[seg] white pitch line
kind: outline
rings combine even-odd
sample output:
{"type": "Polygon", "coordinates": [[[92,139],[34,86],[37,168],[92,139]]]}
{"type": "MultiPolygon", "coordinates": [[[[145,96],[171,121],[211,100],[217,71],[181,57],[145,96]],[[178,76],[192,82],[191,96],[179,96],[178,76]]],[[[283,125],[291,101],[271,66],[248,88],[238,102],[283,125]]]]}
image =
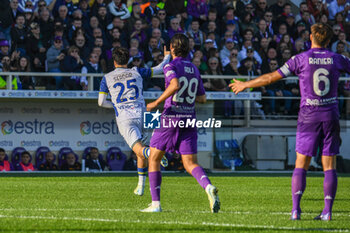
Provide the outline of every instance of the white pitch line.
{"type": "MultiPolygon", "coordinates": [[[[114,209],[92,208],[80,208],[76,209],[54,208],[49,209],[45,208],[34,208],[36,209],[30,208],[0,208],[0,211],[41,211],[45,212],[54,211],[65,211],[69,212],[78,211],[93,211],[100,212],[98,211],[125,212],[137,212],[140,210],[130,209],[114,209]]],[[[263,212],[238,211],[230,210],[227,211],[220,211],[220,213],[229,214],[254,215],[259,215],[263,212]]],[[[177,209],[179,210],[165,210],[168,212],[178,212],[184,210],[189,213],[206,214],[211,212],[209,211],[194,211],[182,209],[177,209]]],[[[288,212],[269,212],[269,214],[274,215],[289,215],[292,213],[288,212]]],[[[338,213],[332,213],[332,216],[337,216],[350,217],[350,214],[338,213]]],[[[318,214],[312,213],[302,213],[302,215],[316,215],[318,214]]]]}
{"type": "Polygon", "coordinates": [[[0,218],[5,218],[28,219],[34,219],[57,220],[61,220],[84,221],[106,222],[123,223],[139,223],[143,224],[174,225],[186,225],[211,226],[222,227],[243,228],[266,229],[281,230],[314,231],[337,232],[350,232],[348,229],[336,229],[318,228],[312,229],[308,228],[286,227],[278,227],[271,225],[254,225],[238,224],[224,223],[202,222],[191,222],[169,221],[149,221],[133,220],[129,221],[114,219],[92,218],[69,217],[39,216],[16,216],[0,215],[0,218]]]}

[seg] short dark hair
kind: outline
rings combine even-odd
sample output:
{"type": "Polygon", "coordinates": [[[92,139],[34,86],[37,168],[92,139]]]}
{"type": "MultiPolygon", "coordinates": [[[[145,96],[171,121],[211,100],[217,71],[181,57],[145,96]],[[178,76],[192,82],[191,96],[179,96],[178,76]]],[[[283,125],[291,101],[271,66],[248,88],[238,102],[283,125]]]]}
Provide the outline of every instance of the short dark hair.
{"type": "Polygon", "coordinates": [[[178,57],[187,57],[187,56],[189,52],[189,39],[183,34],[175,34],[172,38],[170,42],[171,45],[174,50],[174,55],[178,57]]]}
{"type": "Polygon", "coordinates": [[[129,60],[129,53],[128,49],[122,47],[118,47],[114,49],[113,50],[113,55],[112,53],[113,59],[116,63],[116,64],[121,65],[127,65],[127,64],[129,60]]]}
{"type": "Polygon", "coordinates": [[[331,27],[327,24],[323,23],[317,23],[313,25],[312,24],[311,30],[313,38],[313,39],[315,42],[317,44],[322,47],[327,47],[333,36],[333,31],[331,27]]]}
{"type": "Polygon", "coordinates": [[[0,148],[0,152],[4,152],[6,151],[2,148],[0,148]]]}

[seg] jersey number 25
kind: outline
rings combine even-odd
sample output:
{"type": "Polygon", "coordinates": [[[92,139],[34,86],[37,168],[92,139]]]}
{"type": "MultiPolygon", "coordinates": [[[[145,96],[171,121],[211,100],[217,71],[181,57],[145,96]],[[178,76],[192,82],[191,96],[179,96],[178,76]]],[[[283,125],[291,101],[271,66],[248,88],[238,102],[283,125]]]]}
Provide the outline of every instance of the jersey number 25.
{"type": "MultiPolygon", "coordinates": [[[[123,83],[119,83],[119,82],[113,85],[114,88],[119,87],[120,87],[120,91],[117,97],[116,102],[118,103],[122,103],[128,100],[128,98],[122,98],[122,96],[125,90],[125,85],[123,83]]],[[[136,100],[139,96],[139,91],[138,87],[134,84],[132,84],[136,82],[136,79],[132,79],[127,81],[127,88],[131,89],[130,88],[135,90],[135,96],[131,97],[129,97],[129,100],[136,100]]]]}

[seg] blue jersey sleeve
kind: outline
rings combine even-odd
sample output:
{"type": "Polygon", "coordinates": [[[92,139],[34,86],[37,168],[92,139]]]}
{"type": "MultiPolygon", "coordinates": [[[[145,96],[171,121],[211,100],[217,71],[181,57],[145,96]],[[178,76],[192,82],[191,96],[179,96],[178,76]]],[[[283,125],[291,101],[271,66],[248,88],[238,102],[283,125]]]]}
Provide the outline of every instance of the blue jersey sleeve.
{"type": "Polygon", "coordinates": [[[148,79],[152,77],[153,73],[151,68],[137,68],[138,73],[140,74],[143,79],[148,79]]]}
{"type": "Polygon", "coordinates": [[[107,94],[109,92],[105,77],[103,77],[101,83],[100,84],[100,88],[99,92],[106,93],[107,94]]]}

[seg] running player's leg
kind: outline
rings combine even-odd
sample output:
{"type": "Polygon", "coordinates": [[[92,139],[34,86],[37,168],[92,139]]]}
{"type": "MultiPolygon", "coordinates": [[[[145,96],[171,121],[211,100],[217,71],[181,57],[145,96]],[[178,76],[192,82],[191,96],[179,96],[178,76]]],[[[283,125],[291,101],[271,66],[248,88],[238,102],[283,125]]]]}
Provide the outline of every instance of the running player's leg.
{"type": "Polygon", "coordinates": [[[138,179],[138,184],[134,191],[135,194],[138,195],[142,196],[144,192],[145,183],[147,175],[148,168],[147,167],[147,160],[145,156],[142,154],[147,153],[147,149],[149,152],[149,147],[144,147],[140,141],[138,141],[133,145],[132,149],[136,155],[137,157],[137,168],[139,180],[138,179]]]}
{"type": "Polygon", "coordinates": [[[337,187],[336,159],[336,155],[339,154],[340,140],[340,134],[339,136],[340,130],[339,121],[328,121],[323,123],[324,139],[323,139],[322,162],[324,174],[324,181],[323,185],[324,189],[324,208],[321,214],[314,219],[319,220],[323,220],[328,221],[332,219],[332,209],[334,200],[336,195],[337,187]]]}
{"type": "Polygon", "coordinates": [[[216,187],[212,185],[210,181],[202,167],[198,165],[197,161],[197,157],[196,154],[188,154],[184,155],[181,155],[184,166],[187,172],[192,175],[206,192],[207,193],[210,204],[210,206],[211,212],[216,213],[219,211],[220,207],[220,202],[217,193],[218,191],[216,187]]]}
{"type": "Polygon", "coordinates": [[[152,199],[152,204],[147,208],[141,211],[144,212],[161,212],[160,197],[161,184],[162,178],[160,168],[160,164],[161,160],[165,153],[165,152],[153,147],[150,148],[151,151],[149,159],[149,178],[150,188],[152,199]]]}

